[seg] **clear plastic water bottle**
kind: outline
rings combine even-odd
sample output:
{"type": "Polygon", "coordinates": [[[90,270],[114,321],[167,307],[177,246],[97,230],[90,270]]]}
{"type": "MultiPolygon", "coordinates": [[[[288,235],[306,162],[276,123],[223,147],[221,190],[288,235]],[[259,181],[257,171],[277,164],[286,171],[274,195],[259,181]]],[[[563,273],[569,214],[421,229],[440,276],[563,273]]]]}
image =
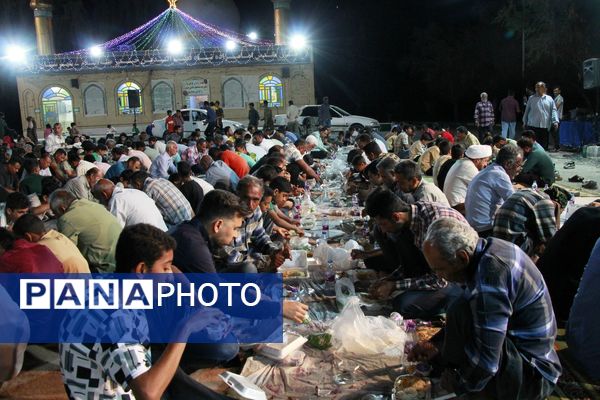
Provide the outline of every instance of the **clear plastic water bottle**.
{"type": "Polygon", "coordinates": [[[358,196],[357,194],[353,194],[352,197],[352,207],[358,207],[359,205],[359,201],[358,196]]]}
{"type": "Polygon", "coordinates": [[[335,283],[336,278],[333,260],[331,253],[328,258],[326,271],[325,272],[325,280],[328,284],[332,284],[335,283]]]}
{"type": "Polygon", "coordinates": [[[537,181],[534,180],[531,186],[531,189],[535,191],[539,190],[538,189],[538,186],[537,181]]]}
{"type": "Polygon", "coordinates": [[[327,216],[325,215],[322,220],[322,239],[327,240],[329,237],[329,220],[327,216]]]}
{"type": "Polygon", "coordinates": [[[294,209],[294,214],[293,216],[294,220],[299,221],[301,220],[302,214],[302,210],[300,202],[298,202],[300,201],[296,202],[294,209]]]}
{"type": "Polygon", "coordinates": [[[404,326],[403,321],[403,317],[397,312],[393,312],[390,314],[390,318],[398,327],[402,327],[404,326]]]}

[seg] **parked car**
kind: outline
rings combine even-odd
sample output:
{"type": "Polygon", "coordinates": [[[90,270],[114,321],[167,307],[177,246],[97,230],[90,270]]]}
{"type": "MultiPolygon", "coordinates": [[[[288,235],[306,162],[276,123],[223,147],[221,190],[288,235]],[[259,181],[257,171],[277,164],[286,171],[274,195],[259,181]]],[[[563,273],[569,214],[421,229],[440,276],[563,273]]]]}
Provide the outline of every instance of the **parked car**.
{"type": "MultiPolygon", "coordinates": [[[[332,118],[331,125],[333,131],[345,131],[349,129],[354,129],[361,130],[366,127],[375,130],[379,130],[380,125],[378,121],[374,119],[362,116],[352,115],[338,106],[330,105],[330,110],[332,118]]],[[[299,124],[308,129],[316,129],[318,126],[318,111],[319,105],[307,105],[300,108],[300,115],[298,119],[299,124]]],[[[287,118],[285,114],[279,114],[275,116],[275,124],[279,126],[283,125],[287,122],[287,118]]]]}
{"type": "MultiPolygon", "coordinates": [[[[184,121],[184,125],[183,129],[184,133],[183,137],[187,137],[198,128],[203,132],[206,130],[207,124],[207,110],[191,108],[193,109],[182,109],[181,111],[184,121]]],[[[165,130],[165,126],[166,116],[164,118],[153,121],[154,126],[153,131],[153,135],[161,138],[165,130]]],[[[234,130],[240,128],[245,128],[244,124],[231,120],[223,119],[223,126],[231,126],[234,130]]]]}

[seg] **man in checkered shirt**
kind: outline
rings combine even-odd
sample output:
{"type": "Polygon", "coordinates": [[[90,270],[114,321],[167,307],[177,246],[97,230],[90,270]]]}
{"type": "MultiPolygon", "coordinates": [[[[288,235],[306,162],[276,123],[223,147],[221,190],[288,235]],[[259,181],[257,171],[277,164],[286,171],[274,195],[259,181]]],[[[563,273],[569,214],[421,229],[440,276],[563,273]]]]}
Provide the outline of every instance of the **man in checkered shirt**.
{"type": "Polygon", "coordinates": [[[474,114],[474,121],[477,128],[478,128],[479,140],[483,140],[483,139],[487,133],[492,133],[494,124],[494,109],[492,103],[488,99],[487,93],[483,92],[480,96],[481,101],[476,104],[474,114]]]}

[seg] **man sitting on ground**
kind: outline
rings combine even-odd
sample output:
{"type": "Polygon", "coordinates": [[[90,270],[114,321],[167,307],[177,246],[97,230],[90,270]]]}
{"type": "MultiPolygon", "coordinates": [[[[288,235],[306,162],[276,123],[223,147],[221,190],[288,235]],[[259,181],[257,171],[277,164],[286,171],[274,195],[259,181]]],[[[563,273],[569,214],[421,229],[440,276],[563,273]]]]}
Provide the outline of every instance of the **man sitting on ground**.
{"type": "Polygon", "coordinates": [[[90,273],[90,271],[88,263],[74,243],[58,231],[51,229],[46,229],[43,222],[37,217],[32,214],[25,214],[16,221],[13,230],[16,235],[32,243],[36,243],[46,246],[62,264],[65,273],[90,273]]]}
{"type": "Polygon", "coordinates": [[[531,138],[522,138],[517,142],[518,146],[522,149],[525,157],[522,172],[515,178],[516,182],[524,183],[530,186],[535,180],[538,186],[542,187],[545,185],[552,185],[555,180],[555,170],[553,162],[545,150],[535,150],[531,138]]]}
{"type": "Polygon", "coordinates": [[[536,262],[544,251],[546,243],[553,237],[557,229],[556,215],[558,206],[545,194],[531,189],[525,189],[516,192],[506,199],[495,215],[492,236],[516,244],[536,262]]]}
{"type": "Polygon", "coordinates": [[[115,264],[114,257],[117,239],[122,229],[116,218],[101,205],[84,199],[78,200],[66,190],[57,190],[50,195],[49,202],[52,211],[58,219],[58,231],[74,242],[88,262],[92,272],[114,272],[115,264]]]}
{"type": "Polygon", "coordinates": [[[419,159],[419,166],[423,174],[429,176],[433,176],[433,168],[435,163],[440,156],[440,149],[438,145],[439,139],[430,145],[419,159]]]}
{"type": "Polygon", "coordinates": [[[27,196],[19,192],[9,193],[6,203],[0,203],[0,228],[7,228],[10,230],[17,219],[29,212],[31,204],[27,196]]]}
{"type": "Polygon", "coordinates": [[[444,184],[443,191],[447,198],[450,205],[451,206],[464,214],[464,204],[468,186],[477,173],[486,167],[492,154],[491,147],[486,145],[471,145],[465,152],[465,158],[458,161],[451,167],[447,174],[444,184]]]}
{"type": "MultiPolygon", "coordinates": [[[[397,269],[389,279],[373,285],[370,291],[376,298],[386,299],[395,291],[402,291],[393,300],[394,309],[406,318],[414,318],[429,319],[444,311],[461,290],[458,286],[449,284],[432,273],[424,259],[421,249],[427,227],[435,220],[442,217],[450,217],[466,223],[464,217],[454,209],[440,204],[420,202],[410,205],[405,203],[388,190],[376,190],[367,197],[365,208],[368,215],[373,218],[376,225],[374,233],[376,240],[380,245],[387,264],[394,265],[397,269]]],[[[376,254],[369,254],[370,258],[376,254]]]]}
{"type": "Polygon", "coordinates": [[[465,215],[470,224],[482,237],[486,237],[492,233],[494,215],[503,202],[515,192],[512,185],[512,179],[520,172],[523,161],[523,152],[518,148],[508,144],[501,149],[494,163],[489,166],[477,174],[472,180],[468,187],[465,202],[465,215]]]}
{"type": "Polygon", "coordinates": [[[254,176],[248,175],[241,180],[238,186],[238,194],[241,200],[249,207],[251,214],[245,217],[239,237],[234,238],[233,243],[224,250],[227,255],[226,260],[221,259],[222,266],[217,267],[219,271],[225,268],[233,270],[238,267],[246,272],[267,271],[272,271],[279,267],[289,255],[289,247],[281,243],[273,243],[265,231],[263,225],[263,216],[259,206],[263,193],[263,182],[254,176]]]}
{"type": "Polygon", "coordinates": [[[437,175],[436,174],[437,182],[437,186],[443,190],[448,173],[457,161],[464,158],[464,147],[460,144],[454,144],[450,151],[451,158],[442,165],[437,175]]]}
{"type": "Polygon", "coordinates": [[[414,201],[434,202],[448,205],[448,200],[442,191],[437,187],[431,183],[424,181],[418,164],[410,160],[403,160],[395,166],[394,173],[397,186],[403,193],[410,193],[414,199],[414,201]]]}
{"type": "Polygon", "coordinates": [[[135,189],[145,192],[155,203],[162,215],[164,221],[167,225],[167,227],[176,225],[180,223],[191,219],[193,215],[193,211],[189,202],[179,190],[176,186],[166,179],[161,178],[153,180],[147,172],[138,171],[131,176],[131,186],[135,189]]]}
{"type": "Polygon", "coordinates": [[[62,264],[47,247],[35,243],[31,243],[24,239],[17,238],[10,232],[4,228],[0,228],[0,273],[7,273],[30,274],[36,273],[57,274],[62,274],[64,271],[62,264]]]}
{"type": "Polygon", "coordinates": [[[433,182],[437,187],[440,187],[438,180],[438,176],[441,168],[445,163],[451,159],[451,155],[450,153],[452,145],[448,140],[441,140],[438,145],[440,152],[440,157],[435,161],[432,172],[433,182]]]}
{"type": "Polygon", "coordinates": [[[419,342],[410,352],[407,358],[411,361],[425,361],[432,360],[447,368],[442,377],[445,389],[458,395],[469,394],[477,395],[481,398],[510,399],[544,399],[550,394],[561,373],[561,367],[554,346],[557,330],[550,297],[541,274],[530,259],[514,244],[493,238],[487,240],[479,239],[476,232],[466,224],[455,219],[442,218],[432,223],[427,233],[423,249],[427,261],[435,273],[443,279],[467,286],[462,296],[451,305],[446,315],[447,327],[429,342],[419,342]]]}
{"type": "Polygon", "coordinates": [[[88,170],[84,175],[75,177],[71,179],[64,185],[63,189],[67,191],[73,195],[77,199],[84,199],[92,201],[96,201],[93,195],[92,190],[94,186],[103,176],[101,170],[95,167],[88,170]]]}
{"type": "Polygon", "coordinates": [[[93,193],[97,200],[109,210],[117,219],[122,227],[143,223],[151,225],[163,231],[167,231],[167,227],[160,212],[155,203],[147,194],[139,190],[117,186],[112,181],[105,179],[101,179],[95,185],[93,189],[93,193]]]}
{"type": "MultiPolygon", "coordinates": [[[[178,366],[186,347],[186,341],[193,332],[201,330],[220,316],[220,311],[207,308],[173,328],[180,342],[167,344],[160,356],[153,359],[148,342],[149,324],[133,310],[128,313],[130,324],[122,324],[123,332],[116,332],[114,317],[106,310],[91,310],[87,313],[80,313],[81,318],[65,319],[61,329],[74,335],[78,332],[93,332],[91,337],[112,339],[110,343],[91,343],[81,338],[82,343],[63,343],[59,345],[60,366],[67,393],[70,398],[105,398],[158,399],[165,395],[170,398],[227,399],[228,397],[216,394],[186,375],[178,366]],[[130,338],[139,338],[139,343],[132,342],[130,338]]],[[[116,247],[117,273],[134,273],[139,275],[165,273],[173,273],[173,252],[176,246],[175,241],[164,232],[149,225],[139,224],[124,228],[116,247]]]]}
{"type": "Polygon", "coordinates": [[[205,180],[214,187],[229,190],[236,190],[239,180],[238,175],[228,166],[221,160],[214,161],[212,157],[208,155],[202,156],[198,164],[205,173],[205,180]]]}

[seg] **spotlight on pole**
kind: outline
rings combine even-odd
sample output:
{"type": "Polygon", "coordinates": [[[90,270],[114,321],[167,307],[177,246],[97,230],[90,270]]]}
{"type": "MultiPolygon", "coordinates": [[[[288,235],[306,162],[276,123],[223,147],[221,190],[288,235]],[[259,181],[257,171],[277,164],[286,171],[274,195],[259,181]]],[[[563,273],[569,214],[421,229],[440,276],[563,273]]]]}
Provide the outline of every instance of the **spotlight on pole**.
{"type": "Polygon", "coordinates": [[[289,44],[292,49],[297,51],[302,50],[307,46],[307,40],[305,36],[300,34],[293,34],[289,40],[289,44]]]}
{"type": "Polygon", "coordinates": [[[235,42],[232,40],[228,40],[225,44],[225,46],[226,50],[231,51],[235,50],[237,46],[236,42],[235,42]]]}
{"type": "Polygon", "coordinates": [[[258,34],[255,32],[253,31],[251,32],[247,35],[250,40],[255,41],[258,39],[258,34]]]}
{"type": "Polygon", "coordinates": [[[169,40],[167,44],[167,50],[170,54],[175,55],[181,54],[183,52],[184,48],[182,41],[176,38],[169,40]]]}
{"type": "Polygon", "coordinates": [[[102,56],[104,52],[101,46],[97,45],[93,46],[89,49],[89,52],[92,57],[97,58],[102,56]]]}
{"type": "Polygon", "coordinates": [[[16,64],[22,64],[26,63],[27,59],[27,49],[21,45],[17,45],[13,44],[14,45],[8,45],[5,50],[5,58],[16,64]]]}

